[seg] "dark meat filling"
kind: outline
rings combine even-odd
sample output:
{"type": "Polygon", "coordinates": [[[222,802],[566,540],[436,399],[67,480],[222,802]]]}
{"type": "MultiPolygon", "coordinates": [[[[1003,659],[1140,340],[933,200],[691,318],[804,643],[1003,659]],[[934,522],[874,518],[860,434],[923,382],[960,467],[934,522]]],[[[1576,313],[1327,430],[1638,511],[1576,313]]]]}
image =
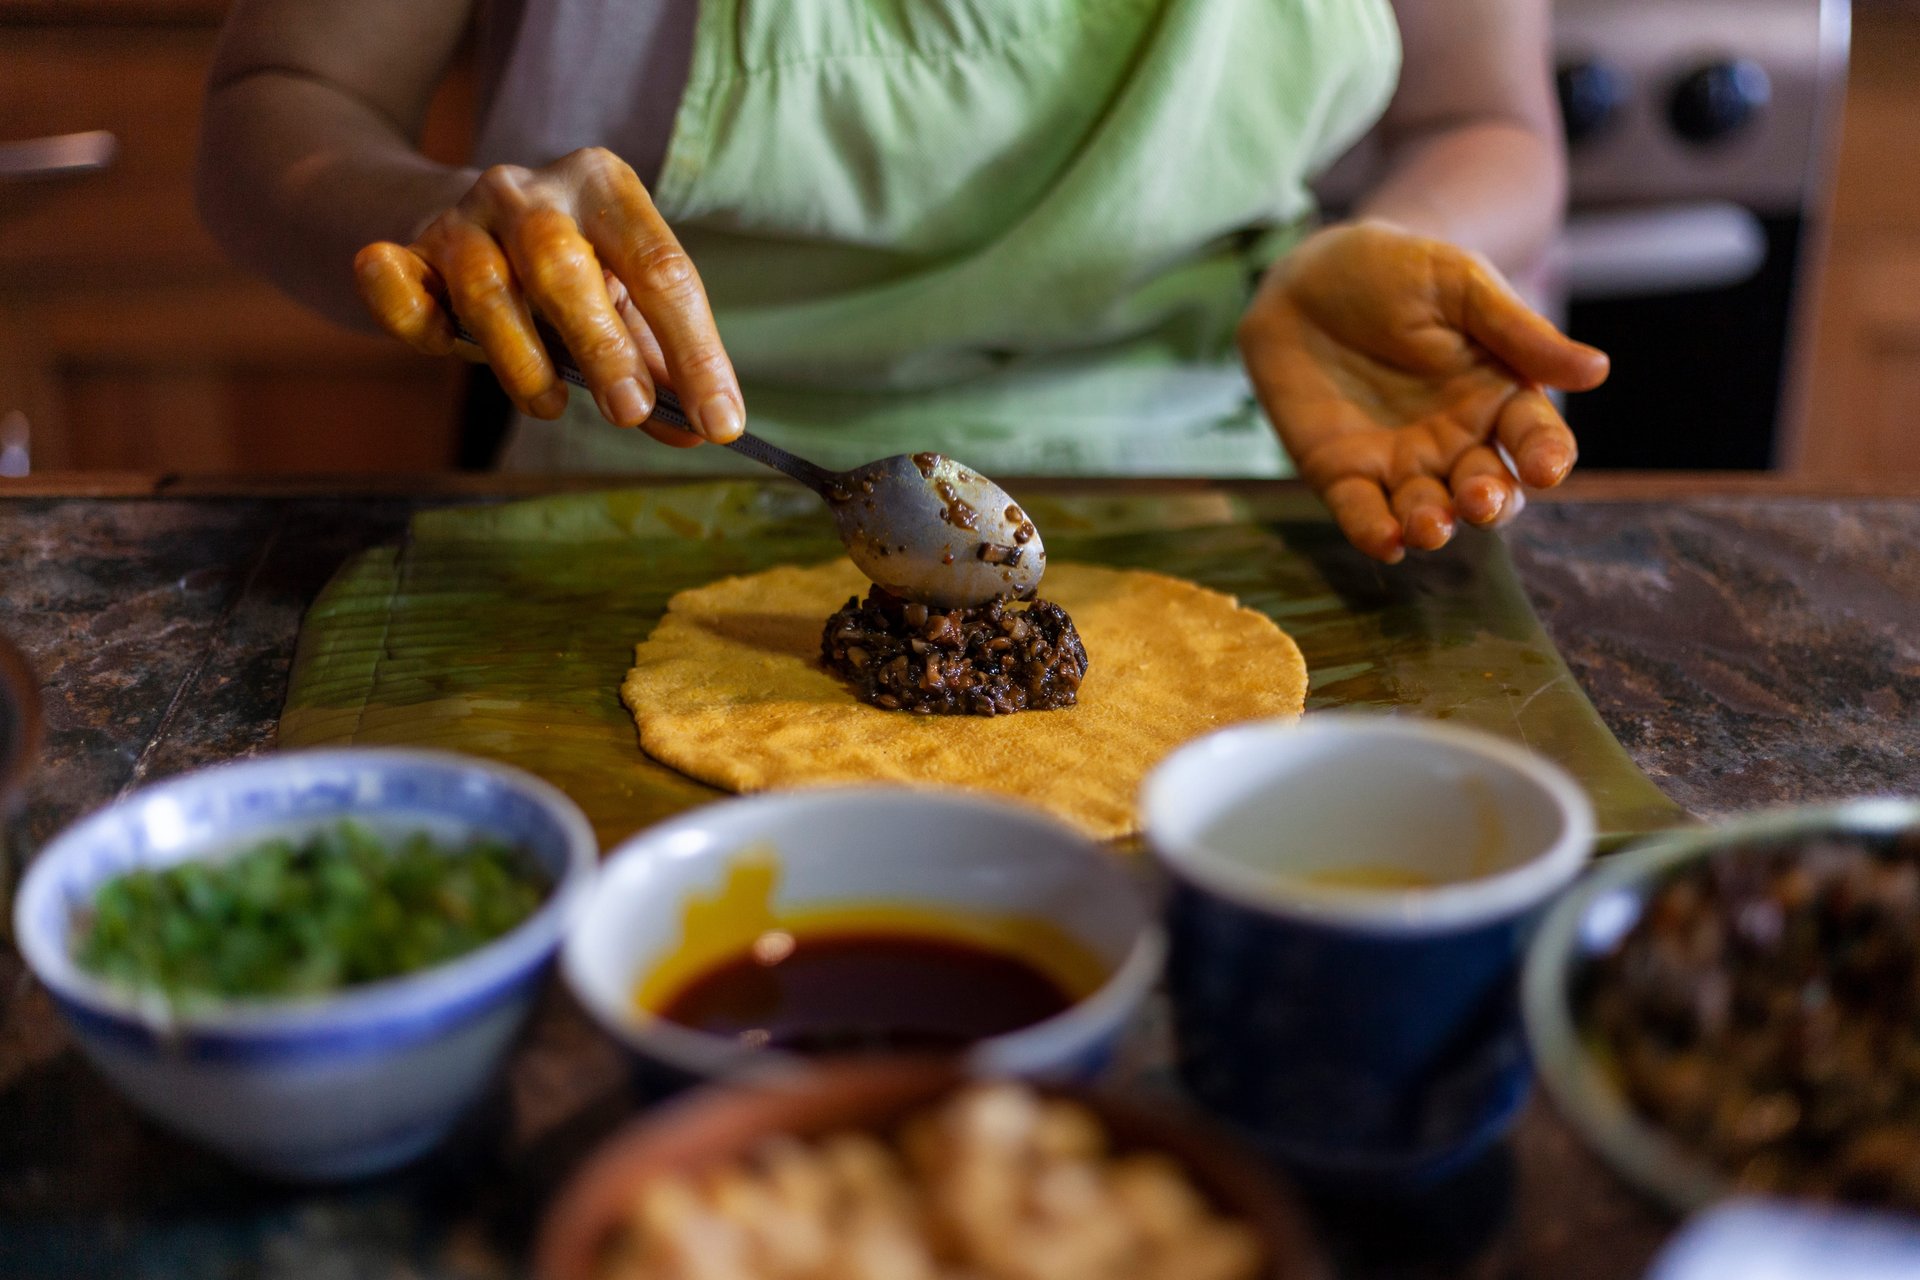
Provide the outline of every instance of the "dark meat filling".
{"type": "Polygon", "coordinates": [[[1719,1165],[1739,1187],[1750,1192],[1860,1201],[1920,1212],[1920,831],[1890,842],[1838,837],[1796,847],[1734,849],[1659,886],[1618,950],[1600,960],[1585,984],[1584,1017],[1637,1109],[1719,1165]]]}
{"type": "Polygon", "coordinates": [[[825,667],[848,680],[861,700],[883,708],[924,714],[993,716],[1027,710],[1049,710],[1073,705],[1089,661],[1071,619],[1057,604],[1036,600],[1024,608],[999,599],[982,606],[944,611],[897,597],[875,586],[863,602],[855,597],[827,621],[821,641],[825,667]]]}

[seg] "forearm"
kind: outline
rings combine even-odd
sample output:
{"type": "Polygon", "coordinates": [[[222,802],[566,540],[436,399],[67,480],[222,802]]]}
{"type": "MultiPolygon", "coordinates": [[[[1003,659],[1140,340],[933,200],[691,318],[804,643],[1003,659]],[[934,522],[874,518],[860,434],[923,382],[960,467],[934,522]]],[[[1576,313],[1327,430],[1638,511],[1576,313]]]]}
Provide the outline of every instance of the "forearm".
{"type": "Polygon", "coordinates": [[[429,161],[382,113],[331,84],[297,73],[262,69],[213,88],[206,104],[197,179],[200,214],[212,233],[234,259],[269,278],[299,300],[339,322],[364,329],[374,327],[355,293],[352,263],[356,250],[374,240],[410,241],[424,220],[454,203],[472,185],[473,173],[429,161]]]}
{"type": "Polygon", "coordinates": [[[1393,0],[1405,48],[1400,84],[1380,126],[1387,171],[1356,211],[1481,254],[1511,277],[1535,267],[1560,226],[1565,200],[1565,160],[1552,79],[1551,10],[1548,0],[1393,0]]]}
{"type": "Polygon", "coordinates": [[[1395,142],[1390,148],[1386,172],[1377,186],[1356,206],[1356,215],[1389,221],[1415,233],[1439,239],[1482,254],[1511,276],[1535,267],[1559,228],[1564,213],[1566,175],[1563,149],[1557,140],[1519,122],[1488,120],[1467,123],[1395,142]]]}

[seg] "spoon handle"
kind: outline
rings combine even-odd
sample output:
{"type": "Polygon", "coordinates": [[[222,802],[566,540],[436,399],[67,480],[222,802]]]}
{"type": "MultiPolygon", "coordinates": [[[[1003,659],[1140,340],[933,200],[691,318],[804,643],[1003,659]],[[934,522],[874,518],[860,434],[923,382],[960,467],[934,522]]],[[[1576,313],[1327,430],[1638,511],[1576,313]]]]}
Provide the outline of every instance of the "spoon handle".
{"type": "MultiPolygon", "coordinates": [[[[836,474],[743,430],[739,437],[724,446],[756,462],[785,474],[811,489],[822,497],[830,500],[836,474]]],[[[662,402],[674,393],[663,388],[658,394],[662,402]]]]}
{"type": "MultiPolygon", "coordinates": [[[[743,430],[739,437],[723,446],[792,478],[826,498],[835,481],[835,474],[743,430]]],[[[675,392],[666,387],[656,387],[655,403],[650,419],[664,422],[692,433],[694,428],[675,392]]],[[[547,339],[556,370],[564,381],[590,391],[586,379],[565,349],[549,334],[543,334],[547,339]]],[[[475,337],[459,319],[453,318],[453,326],[457,339],[478,346],[475,337]]]]}

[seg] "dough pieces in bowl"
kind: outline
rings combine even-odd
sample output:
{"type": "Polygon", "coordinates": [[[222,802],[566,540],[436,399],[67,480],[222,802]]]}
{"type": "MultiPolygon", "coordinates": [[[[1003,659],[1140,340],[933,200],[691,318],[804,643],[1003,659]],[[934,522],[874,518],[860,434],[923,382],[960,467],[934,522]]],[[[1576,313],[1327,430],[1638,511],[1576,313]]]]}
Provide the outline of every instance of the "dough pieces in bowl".
{"type": "Polygon", "coordinates": [[[894,782],[967,787],[1037,804],[1099,838],[1117,838],[1136,831],[1135,797],[1146,773],[1179,744],[1232,722],[1299,714],[1308,682],[1304,660],[1294,642],[1270,619],[1198,584],[1155,573],[1067,563],[1050,564],[1040,593],[1072,615],[1090,657],[1076,706],[995,717],[914,715],[865,705],[819,663],[821,633],[827,617],[869,585],[850,560],[812,566],[785,566],[719,581],[675,595],[654,633],[640,644],[622,692],[648,755],[702,782],[741,792],[807,785],[894,782]]]}

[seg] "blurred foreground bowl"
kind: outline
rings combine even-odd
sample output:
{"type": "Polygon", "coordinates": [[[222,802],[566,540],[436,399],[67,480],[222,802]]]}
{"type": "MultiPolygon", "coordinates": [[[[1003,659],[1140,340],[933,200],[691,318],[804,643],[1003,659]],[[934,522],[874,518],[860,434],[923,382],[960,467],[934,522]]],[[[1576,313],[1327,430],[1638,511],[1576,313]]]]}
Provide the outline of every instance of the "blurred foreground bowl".
{"type": "Polygon", "coordinates": [[[438,1143],[483,1088],[532,1003],[540,979],[590,885],[596,862],[595,838],[579,809],[559,791],[521,770],[443,752],[346,748],[274,755],[200,771],[144,788],[62,833],[34,861],[15,900],[14,933],[26,961],[51,994],[82,1050],[112,1083],[157,1120],[255,1170],[301,1180],[329,1180],[368,1174],[403,1164],[438,1143]],[[229,1001],[180,1012],[158,997],[109,985],[77,966],[70,953],[74,925],[102,883],[128,870],[235,854],[273,837],[300,838],[345,818],[394,838],[419,830],[448,843],[488,836],[525,849],[553,881],[545,902],[516,928],[474,951],[419,972],[305,999],[229,1001]]]}
{"type": "Polygon", "coordinates": [[[1588,1039],[1578,1006],[1593,965],[1615,950],[1640,919],[1649,899],[1662,885],[1702,863],[1720,856],[1775,855],[1833,837],[1881,838],[1920,829],[1920,802],[1888,799],[1769,811],[1710,829],[1679,832],[1607,858],[1554,907],[1531,942],[1522,979],[1522,1000],[1529,1042],[1542,1083],[1556,1107],[1617,1174],[1682,1215],[1730,1195],[1734,1189],[1719,1170],[1636,1111],[1588,1039]]]}
{"type": "MultiPolygon", "coordinates": [[[[686,1095],[615,1134],[562,1189],[545,1217],[534,1256],[537,1280],[596,1280],[604,1250],[622,1228],[638,1187],[657,1176],[688,1174],[745,1159],[766,1139],[781,1135],[805,1139],[846,1131],[884,1132],[914,1113],[937,1103],[966,1081],[952,1065],[922,1060],[844,1059],[805,1070],[710,1086],[686,1095]]],[[[1101,1120],[1116,1151],[1160,1151],[1176,1160],[1217,1211],[1253,1228],[1265,1249],[1269,1280],[1323,1280],[1328,1270],[1293,1198],[1230,1139],[1181,1114],[1167,1101],[1130,1101],[1075,1085],[1034,1085],[1043,1096],[1068,1098],[1087,1107],[1101,1120]]]]}

